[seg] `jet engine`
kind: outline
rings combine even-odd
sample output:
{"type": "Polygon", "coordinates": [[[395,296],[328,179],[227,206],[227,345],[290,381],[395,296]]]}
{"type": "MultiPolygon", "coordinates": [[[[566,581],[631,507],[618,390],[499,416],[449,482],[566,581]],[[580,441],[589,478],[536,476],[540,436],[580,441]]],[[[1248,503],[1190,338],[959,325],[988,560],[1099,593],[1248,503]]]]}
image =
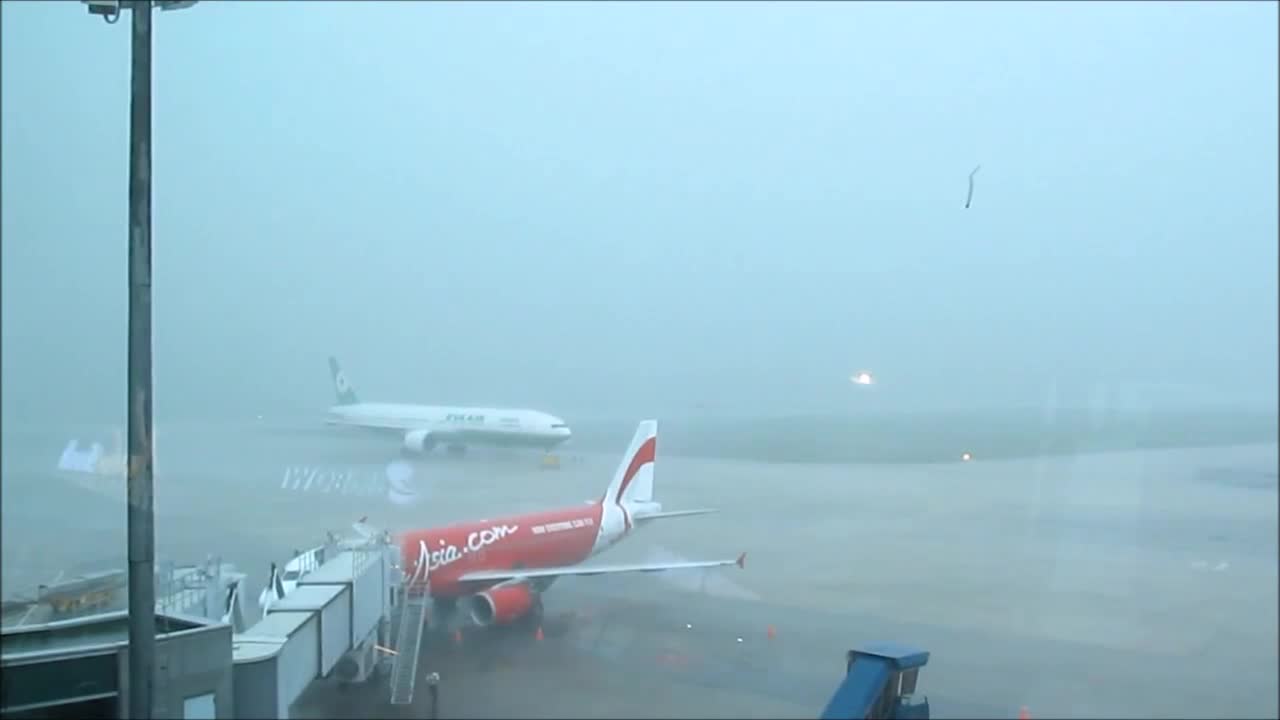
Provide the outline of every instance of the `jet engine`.
{"type": "Polygon", "coordinates": [[[539,599],[531,588],[525,582],[498,586],[472,596],[470,600],[470,616],[477,625],[484,626],[509,623],[521,618],[537,605],[539,599]]]}
{"type": "Polygon", "coordinates": [[[411,452],[418,453],[428,453],[435,447],[436,443],[435,438],[431,436],[431,430],[413,430],[406,433],[404,440],[404,449],[411,452]]]}

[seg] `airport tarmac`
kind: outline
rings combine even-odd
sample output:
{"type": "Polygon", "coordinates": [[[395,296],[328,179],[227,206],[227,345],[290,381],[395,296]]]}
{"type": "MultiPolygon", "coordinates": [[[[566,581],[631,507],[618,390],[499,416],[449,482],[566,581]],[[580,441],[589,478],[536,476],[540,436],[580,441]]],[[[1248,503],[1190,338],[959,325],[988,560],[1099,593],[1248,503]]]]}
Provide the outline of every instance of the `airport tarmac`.
{"type": "MultiPolygon", "coordinates": [[[[843,674],[843,652],[857,642],[887,639],[918,644],[934,653],[920,684],[936,717],[1015,716],[1021,706],[1042,717],[1277,716],[1277,450],[1276,445],[1111,453],[1086,456],[926,465],[791,465],[665,457],[660,442],[654,492],[667,508],[718,507],[720,514],[658,523],[608,553],[609,561],[748,556],[746,568],[703,573],[562,579],[545,596],[549,619],[540,643],[527,633],[475,635],[431,653],[422,670],[441,672],[443,715],[452,717],[727,716],[813,717],[843,674]]],[[[217,553],[250,574],[255,599],[269,562],[319,542],[326,530],[345,531],[358,516],[392,529],[557,506],[599,496],[629,438],[619,436],[617,455],[577,454],[567,447],[560,470],[542,470],[538,454],[475,452],[466,458],[411,461],[412,481],[389,487],[387,466],[401,462],[397,444],[373,437],[268,431],[246,427],[163,427],[157,438],[157,555],[186,563],[217,553]]],[[[59,570],[123,565],[123,480],[54,470],[68,437],[5,441],[3,522],[4,584],[7,589],[44,581],[59,570]]],[[[300,715],[331,714],[341,702],[384,717],[386,691],[333,694],[319,689],[299,704],[300,715]]]]}

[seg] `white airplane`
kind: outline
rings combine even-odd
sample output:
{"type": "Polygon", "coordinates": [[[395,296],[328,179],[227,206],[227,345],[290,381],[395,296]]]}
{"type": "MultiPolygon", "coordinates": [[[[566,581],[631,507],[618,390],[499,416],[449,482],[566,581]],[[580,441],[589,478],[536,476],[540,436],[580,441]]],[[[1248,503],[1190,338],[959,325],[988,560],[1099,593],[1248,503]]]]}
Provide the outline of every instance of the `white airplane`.
{"type": "Polygon", "coordinates": [[[327,423],[402,434],[404,450],[414,453],[427,453],[442,443],[452,454],[462,454],[469,445],[540,448],[548,452],[572,437],[571,429],[563,419],[544,412],[522,409],[441,406],[360,402],[352,386],[336,358],[330,356],[329,364],[338,404],[329,408],[327,423]]]}

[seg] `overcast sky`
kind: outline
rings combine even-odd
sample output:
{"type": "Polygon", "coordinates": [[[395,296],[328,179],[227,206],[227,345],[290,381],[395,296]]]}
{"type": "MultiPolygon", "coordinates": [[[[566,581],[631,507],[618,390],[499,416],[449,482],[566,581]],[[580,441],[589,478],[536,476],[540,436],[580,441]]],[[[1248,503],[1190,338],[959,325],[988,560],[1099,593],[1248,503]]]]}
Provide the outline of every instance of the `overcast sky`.
{"type": "MultiPolygon", "coordinates": [[[[676,412],[696,407],[732,414],[841,411],[861,401],[847,377],[861,367],[877,372],[876,403],[900,408],[1041,403],[1051,388],[1143,388],[1142,393],[1273,406],[1277,391],[1277,12],[1275,3],[600,3],[208,3],[155,17],[154,208],[156,412],[190,416],[248,407],[316,411],[333,401],[324,357],[336,353],[366,399],[528,405],[564,414],[676,412]],[[980,163],[972,209],[963,209],[970,171],[980,163]]],[[[101,416],[122,408],[125,383],[129,17],[110,27],[75,3],[2,3],[3,401],[5,412],[101,416]]]]}

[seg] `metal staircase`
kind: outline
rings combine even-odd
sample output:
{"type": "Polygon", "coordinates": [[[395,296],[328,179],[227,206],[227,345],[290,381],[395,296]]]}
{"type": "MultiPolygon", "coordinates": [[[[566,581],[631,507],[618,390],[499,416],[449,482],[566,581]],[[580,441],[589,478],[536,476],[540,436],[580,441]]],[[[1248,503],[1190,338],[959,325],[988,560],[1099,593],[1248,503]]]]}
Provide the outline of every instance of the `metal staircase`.
{"type": "Polygon", "coordinates": [[[400,617],[390,675],[390,703],[394,705],[410,705],[413,699],[422,640],[431,598],[428,579],[428,558],[425,547],[423,546],[413,575],[403,582],[399,593],[400,617]]]}

